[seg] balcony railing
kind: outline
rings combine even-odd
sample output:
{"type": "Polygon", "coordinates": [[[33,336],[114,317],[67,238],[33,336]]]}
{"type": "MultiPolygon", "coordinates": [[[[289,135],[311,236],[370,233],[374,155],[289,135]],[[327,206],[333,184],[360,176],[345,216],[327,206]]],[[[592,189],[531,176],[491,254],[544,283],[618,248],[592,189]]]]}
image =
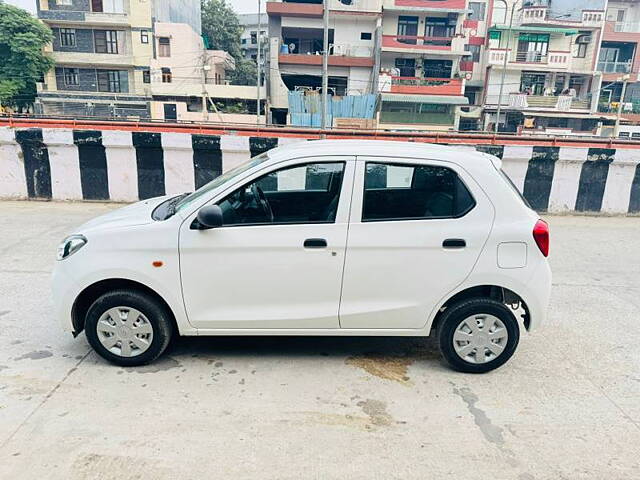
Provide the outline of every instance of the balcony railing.
{"type": "Polygon", "coordinates": [[[463,95],[464,91],[464,83],[462,79],[458,78],[432,78],[392,76],[384,72],[380,74],[378,85],[381,92],[405,94],[444,95],[442,96],[463,95]]]}
{"type": "Polygon", "coordinates": [[[400,48],[412,49],[451,50],[454,43],[455,37],[441,37],[421,36],[399,35],[383,35],[383,39],[382,43],[383,47],[400,48]]]}
{"type": "Polygon", "coordinates": [[[590,109],[590,101],[588,98],[583,100],[567,95],[552,96],[534,95],[529,95],[521,93],[511,93],[509,96],[509,107],[515,109],[526,109],[530,108],[537,109],[551,109],[559,111],[565,111],[578,109],[581,110],[586,110],[590,109]]]}
{"type": "Polygon", "coordinates": [[[631,73],[632,65],[631,61],[621,62],[603,61],[599,61],[597,66],[598,70],[604,73],[631,73]]]}
{"type": "MultiPolygon", "coordinates": [[[[619,102],[614,102],[608,103],[602,102],[598,104],[598,112],[605,113],[617,113],[619,104],[619,102]]],[[[640,101],[638,102],[627,102],[623,103],[622,113],[640,114],[640,101]]]]}
{"type": "Polygon", "coordinates": [[[530,51],[523,51],[525,52],[517,51],[515,61],[518,62],[529,63],[544,64],[548,63],[548,55],[544,54],[540,52],[530,51]]]}
{"type": "Polygon", "coordinates": [[[640,22],[614,22],[613,31],[617,33],[640,33],[640,22]]]}

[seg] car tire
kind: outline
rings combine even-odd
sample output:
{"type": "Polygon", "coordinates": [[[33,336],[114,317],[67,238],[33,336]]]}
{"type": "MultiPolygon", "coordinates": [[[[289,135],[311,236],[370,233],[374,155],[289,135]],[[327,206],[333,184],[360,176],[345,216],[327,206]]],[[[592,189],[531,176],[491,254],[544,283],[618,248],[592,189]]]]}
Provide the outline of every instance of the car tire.
{"type": "Polygon", "coordinates": [[[150,295],[134,290],[118,290],[102,294],[88,309],[85,319],[85,332],[88,342],[99,355],[111,363],[122,366],[138,366],[147,364],[158,358],[165,350],[173,334],[173,324],[167,308],[150,295]]]}
{"type": "Polygon", "coordinates": [[[509,360],[514,353],[519,342],[520,328],[515,316],[509,308],[498,301],[487,298],[471,298],[447,307],[443,313],[438,326],[438,339],[440,350],[445,360],[453,369],[467,373],[484,373],[496,369],[509,360]]]}

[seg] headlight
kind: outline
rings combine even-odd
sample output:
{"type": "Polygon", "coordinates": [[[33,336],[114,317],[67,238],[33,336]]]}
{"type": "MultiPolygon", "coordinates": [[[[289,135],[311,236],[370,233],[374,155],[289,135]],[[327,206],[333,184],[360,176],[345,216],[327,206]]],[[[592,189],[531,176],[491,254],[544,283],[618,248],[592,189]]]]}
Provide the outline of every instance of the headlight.
{"type": "Polygon", "coordinates": [[[82,235],[71,235],[63,240],[62,243],[58,246],[57,253],[57,260],[59,261],[64,259],[70,256],[76,252],[80,249],[87,243],[87,239],[82,235]]]}

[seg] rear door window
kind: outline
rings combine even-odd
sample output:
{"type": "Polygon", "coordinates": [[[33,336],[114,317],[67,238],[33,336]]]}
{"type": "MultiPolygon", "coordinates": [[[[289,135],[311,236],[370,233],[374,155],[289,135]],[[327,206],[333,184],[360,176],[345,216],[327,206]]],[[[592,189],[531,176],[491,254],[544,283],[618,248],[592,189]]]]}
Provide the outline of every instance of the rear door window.
{"type": "Polygon", "coordinates": [[[416,220],[421,219],[455,218],[463,216],[475,206],[475,200],[456,172],[449,168],[441,166],[367,162],[365,166],[365,176],[362,221],[416,220]]]}

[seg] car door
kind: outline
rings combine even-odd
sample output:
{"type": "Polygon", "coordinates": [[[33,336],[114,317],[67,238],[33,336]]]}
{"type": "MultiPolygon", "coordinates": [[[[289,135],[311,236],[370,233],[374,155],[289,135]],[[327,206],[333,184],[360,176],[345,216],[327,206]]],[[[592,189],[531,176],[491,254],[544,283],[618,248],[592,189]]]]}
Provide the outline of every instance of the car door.
{"type": "Polygon", "coordinates": [[[488,237],[494,219],[494,209],[478,184],[460,167],[445,162],[431,161],[427,164],[410,159],[393,159],[377,157],[358,157],[354,187],[340,311],[341,328],[358,329],[419,329],[425,325],[434,306],[469,275],[488,237]]]}
{"type": "Polygon", "coordinates": [[[239,187],[211,200],[223,209],[223,227],[206,230],[195,230],[191,227],[196,211],[182,224],[180,232],[180,258],[183,296],[190,324],[200,329],[264,329],[339,328],[338,313],[355,158],[320,157],[281,163],[254,174],[239,187]]]}

